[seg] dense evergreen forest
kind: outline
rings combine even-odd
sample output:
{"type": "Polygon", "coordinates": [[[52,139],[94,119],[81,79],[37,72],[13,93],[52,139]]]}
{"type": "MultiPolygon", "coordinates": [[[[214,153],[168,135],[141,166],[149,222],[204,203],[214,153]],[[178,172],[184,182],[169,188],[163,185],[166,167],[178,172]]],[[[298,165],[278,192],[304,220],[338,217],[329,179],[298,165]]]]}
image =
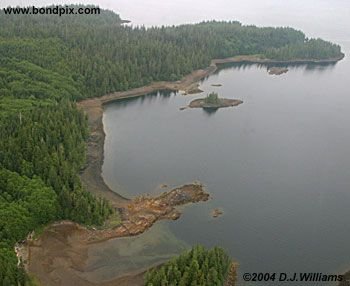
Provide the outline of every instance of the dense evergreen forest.
{"type": "MultiPolygon", "coordinates": [[[[87,125],[85,116],[75,108],[74,104],[66,99],[59,101],[52,101],[49,105],[45,100],[41,106],[39,101],[31,109],[14,112],[10,110],[1,114],[0,119],[0,228],[0,285],[23,285],[24,274],[21,268],[17,268],[17,259],[14,255],[13,247],[16,242],[24,239],[29,232],[49,222],[59,219],[69,219],[81,223],[91,225],[101,225],[111,213],[111,208],[106,200],[94,197],[89,193],[83,190],[78,174],[85,161],[85,140],[88,135],[87,125]]],[[[17,105],[22,106],[19,100],[17,105]]]]}
{"type": "MultiPolygon", "coordinates": [[[[88,225],[101,225],[112,212],[109,203],[84,191],[78,175],[85,162],[85,142],[88,136],[87,119],[74,105],[77,100],[144,85],[156,80],[176,80],[195,69],[206,67],[212,58],[221,58],[244,54],[258,54],[263,57],[278,59],[321,59],[341,56],[340,46],[318,39],[307,39],[302,32],[289,28],[260,28],[253,26],[244,26],[237,22],[204,22],[193,25],[148,28],[123,25],[119,15],[103,9],[100,15],[7,15],[1,9],[0,14],[0,205],[0,285],[24,285],[26,278],[22,268],[18,267],[14,249],[15,242],[23,239],[31,230],[57,219],[69,219],[88,225]]],[[[215,283],[224,277],[226,259],[218,249],[207,253],[200,247],[192,251],[190,264],[185,267],[195,268],[209,257],[218,255],[217,265],[210,265],[195,277],[179,264],[178,270],[166,278],[189,276],[191,280],[211,277],[215,283]],[[219,263],[224,268],[218,269],[219,263]]]]}
{"type": "Polygon", "coordinates": [[[255,26],[245,26],[237,22],[203,22],[198,24],[167,27],[156,27],[150,28],[122,25],[119,16],[109,11],[102,11],[101,15],[68,15],[60,17],[49,15],[10,15],[0,14],[0,58],[3,76],[9,73],[9,67],[16,67],[16,75],[7,75],[4,83],[0,83],[0,89],[5,83],[12,94],[26,98],[30,95],[41,98],[51,95],[55,95],[55,91],[47,87],[59,88],[56,93],[69,93],[71,98],[78,99],[83,97],[103,95],[109,92],[137,87],[158,80],[175,80],[195,69],[206,67],[212,58],[221,58],[242,55],[259,54],[277,59],[310,58],[320,59],[340,56],[340,46],[319,39],[315,40],[307,39],[302,32],[289,28],[259,28],[255,26]],[[32,80],[31,72],[37,74],[48,73],[45,77],[35,76],[36,83],[31,83],[29,92],[23,90],[24,83],[32,80]]]}
{"type": "Polygon", "coordinates": [[[203,246],[195,246],[189,251],[182,254],[163,265],[158,269],[154,269],[148,272],[145,277],[145,286],[165,286],[172,285],[185,286],[189,285],[208,286],[223,286],[227,277],[230,264],[230,260],[226,253],[220,248],[216,247],[210,250],[206,250],[203,246]]]}

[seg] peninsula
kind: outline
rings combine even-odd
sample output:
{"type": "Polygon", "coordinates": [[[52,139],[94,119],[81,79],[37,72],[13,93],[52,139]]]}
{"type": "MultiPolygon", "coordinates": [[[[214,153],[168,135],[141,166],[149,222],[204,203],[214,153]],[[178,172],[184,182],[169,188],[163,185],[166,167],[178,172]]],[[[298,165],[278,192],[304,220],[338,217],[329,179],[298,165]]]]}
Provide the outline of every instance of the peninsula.
{"type": "MultiPolygon", "coordinates": [[[[3,9],[0,14],[0,45],[1,75],[0,88],[1,156],[0,233],[1,240],[0,262],[4,276],[0,276],[0,285],[26,285],[29,278],[22,263],[17,260],[15,249],[16,243],[22,241],[34,230],[42,230],[45,225],[49,226],[38,239],[43,242],[42,252],[46,253],[45,247],[57,246],[58,240],[54,238],[65,226],[56,233],[50,232],[50,225],[58,221],[98,228],[114,218],[110,231],[120,228],[127,223],[122,209],[129,204],[134,207],[135,201],[117,194],[106,185],[101,175],[103,159],[104,134],[102,118],[104,104],[120,99],[139,96],[162,89],[193,91],[200,80],[216,71],[220,64],[241,62],[266,64],[291,63],[335,63],[344,57],[340,46],[320,39],[309,39],[300,31],[289,28],[264,28],[243,25],[236,21],[225,22],[211,21],[178,26],[144,28],[127,26],[115,12],[101,9],[101,13],[87,18],[83,15],[64,16],[57,18],[31,14],[6,14],[3,9]]],[[[40,258],[29,255],[29,262],[39,266],[29,272],[47,285],[56,285],[59,279],[67,280],[73,267],[60,260],[55,264],[43,264],[40,258]],[[60,268],[60,277],[51,278],[47,273],[53,273],[60,268]]],[[[164,215],[154,216],[143,230],[172,212],[173,205],[167,204],[164,215]]],[[[219,104],[230,106],[241,104],[239,100],[222,99],[219,104]]],[[[74,227],[66,237],[74,237],[80,235],[81,227],[74,227]]],[[[73,257],[71,261],[81,261],[76,255],[79,244],[75,244],[70,253],[73,257]]],[[[68,285],[94,285],[86,281],[70,280],[68,285]]],[[[79,9],[80,5],[69,5],[73,9],[79,9]]],[[[141,218],[133,212],[131,218],[141,218]]],[[[102,237],[94,237],[94,241],[98,241],[102,237]]],[[[133,231],[124,235],[140,233],[133,231]]],[[[142,209],[145,204],[138,204],[142,209]]]]}

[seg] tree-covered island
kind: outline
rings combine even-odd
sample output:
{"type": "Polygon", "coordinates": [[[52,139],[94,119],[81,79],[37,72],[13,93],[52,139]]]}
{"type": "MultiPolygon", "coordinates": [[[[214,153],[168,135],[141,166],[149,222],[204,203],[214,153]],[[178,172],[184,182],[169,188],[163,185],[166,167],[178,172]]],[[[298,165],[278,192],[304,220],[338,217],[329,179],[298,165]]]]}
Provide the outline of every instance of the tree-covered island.
{"type": "Polygon", "coordinates": [[[196,99],[190,102],[189,107],[192,108],[214,109],[216,109],[226,107],[236,106],[243,103],[243,101],[236,99],[234,99],[220,98],[217,93],[213,92],[211,92],[204,98],[202,98],[196,99]]]}
{"type": "MultiPolygon", "coordinates": [[[[150,28],[126,26],[118,15],[103,9],[99,15],[65,15],[58,17],[51,15],[6,15],[2,9],[0,15],[0,197],[0,285],[26,285],[28,278],[22,266],[18,261],[14,249],[15,243],[24,239],[30,232],[56,220],[68,219],[86,225],[102,225],[111,214],[118,218],[118,213],[105,198],[99,198],[84,188],[79,173],[86,165],[86,142],[103,145],[103,141],[96,143],[89,132],[88,119],[76,105],[77,101],[143,86],[156,81],[175,81],[197,69],[205,69],[212,60],[244,55],[252,61],[323,62],[335,62],[343,57],[340,46],[320,39],[309,39],[300,31],[289,28],[261,28],[254,26],[246,26],[236,21],[224,22],[211,21],[197,24],[150,28]]],[[[210,96],[206,104],[217,104],[218,97],[210,96]]],[[[214,275],[214,270],[206,275],[214,275]]]]}

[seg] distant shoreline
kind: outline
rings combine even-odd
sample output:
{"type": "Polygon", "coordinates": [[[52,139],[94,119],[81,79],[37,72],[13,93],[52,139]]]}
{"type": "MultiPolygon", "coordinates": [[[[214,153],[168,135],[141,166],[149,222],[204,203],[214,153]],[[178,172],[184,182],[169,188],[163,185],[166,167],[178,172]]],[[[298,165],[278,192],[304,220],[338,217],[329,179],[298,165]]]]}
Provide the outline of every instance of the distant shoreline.
{"type": "MultiPolygon", "coordinates": [[[[30,272],[34,273],[48,283],[58,275],[65,281],[72,281],[77,285],[96,285],[76,276],[73,269],[81,264],[88,255],[87,244],[96,243],[116,237],[125,237],[135,235],[144,231],[149,228],[159,219],[176,219],[180,213],[172,210],[169,206],[165,206],[166,212],[152,217],[150,220],[143,220],[145,216],[143,212],[147,213],[148,209],[141,206],[137,209],[141,215],[136,214],[135,225],[131,229],[129,223],[125,229],[125,223],[116,228],[111,227],[101,230],[88,229],[75,223],[62,221],[48,226],[47,230],[39,238],[32,242],[29,248],[28,261],[30,268],[30,272]],[[60,261],[61,265],[55,266],[48,263],[48,268],[42,268],[42,262],[46,260],[50,262],[53,257],[57,257],[58,253],[70,259],[60,261]],[[53,241],[59,243],[59,247],[50,248],[53,241]],[[33,259],[34,253],[30,251],[36,252],[37,257],[33,259]],[[44,251],[50,249],[51,256],[47,256],[50,252],[44,251]],[[54,273],[53,277],[47,273],[54,273]],[[71,236],[72,232],[77,235],[71,236]]],[[[142,87],[122,92],[111,93],[101,97],[86,99],[77,103],[78,107],[88,115],[88,123],[90,130],[90,134],[87,144],[87,164],[85,169],[80,172],[81,179],[85,189],[93,194],[104,197],[109,200],[114,208],[121,208],[131,204],[131,200],[120,195],[112,190],[105,182],[102,176],[102,167],[104,159],[104,150],[105,134],[103,124],[104,105],[122,99],[136,97],[159,90],[166,89],[175,91],[192,89],[202,79],[215,72],[219,64],[232,62],[237,63],[241,62],[262,63],[260,59],[255,56],[241,56],[227,59],[213,60],[208,68],[194,71],[178,82],[158,82],[142,87]]],[[[101,281],[100,285],[108,286],[117,284],[122,286],[131,285],[142,285],[144,269],[138,272],[128,273],[125,277],[121,277],[108,281],[101,281]]],[[[206,199],[206,193],[199,192],[201,199],[194,198],[191,202],[198,202],[206,199]]],[[[180,189],[188,189],[188,185],[168,192],[167,196],[178,193],[180,189]]],[[[191,184],[190,189],[196,188],[201,192],[201,186],[191,184]]],[[[269,62],[263,59],[263,63],[269,62]]]]}
{"type": "Polygon", "coordinates": [[[304,59],[282,60],[277,60],[264,58],[260,58],[258,55],[246,56],[238,56],[229,58],[221,59],[215,59],[211,62],[213,62],[216,64],[233,63],[242,63],[263,64],[324,64],[335,63],[341,60],[346,56],[343,52],[339,57],[330,58],[326,59],[304,59]]]}
{"type": "Polygon", "coordinates": [[[185,76],[181,80],[173,82],[167,81],[155,82],[145,86],[125,91],[116,92],[104,95],[105,96],[86,99],[77,103],[78,107],[84,111],[88,116],[88,123],[90,131],[90,136],[87,143],[87,167],[81,173],[81,180],[86,190],[96,195],[102,196],[110,201],[114,207],[119,207],[129,200],[111,189],[105,182],[102,176],[102,167],[104,159],[104,150],[105,134],[102,119],[103,117],[104,105],[120,100],[130,98],[137,97],[160,90],[169,90],[173,91],[184,90],[187,94],[198,88],[198,82],[204,78],[214,73],[222,64],[231,63],[269,64],[326,64],[335,63],[343,59],[346,55],[342,53],[340,57],[325,59],[305,59],[283,60],[277,60],[261,58],[259,55],[244,55],[221,59],[213,59],[207,68],[196,70],[185,76]]]}

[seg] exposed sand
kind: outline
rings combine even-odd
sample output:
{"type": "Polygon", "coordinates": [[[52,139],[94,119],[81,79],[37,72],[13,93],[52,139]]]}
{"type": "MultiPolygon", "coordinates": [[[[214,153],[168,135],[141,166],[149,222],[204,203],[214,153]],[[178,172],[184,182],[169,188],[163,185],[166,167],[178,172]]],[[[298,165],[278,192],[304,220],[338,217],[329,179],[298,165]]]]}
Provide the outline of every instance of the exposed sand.
{"type": "Polygon", "coordinates": [[[35,274],[35,277],[39,280],[41,285],[46,286],[52,285],[67,286],[91,286],[99,285],[106,286],[119,285],[123,286],[134,285],[142,285],[143,281],[143,270],[134,273],[128,273],[125,277],[120,277],[107,281],[100,281],[96,283],[83,277],[83,272],[89,272],[87,260],[91,249],[88,244],[80,242],[80,236],[85,234],[85,230],[78,225],[70,222],[61,222],[63,223],[51,225],[41,236],[39,240],[34,241],[30,247],[30,257],[29,272],[35,274]]]}
{"type": "MultiPolygon", "coordinates": [[[[149,268],[170,259],[168,245],[162,255],[155,255],[156,250],[151,249],[151,253],[145,256],[146,249],[150,247],[148,242],[154,239],[145,239],[146,244],[139,247],[125,245],[126,241],[120,241],[119,246],[127,249],[114,252],[116,256],[112,260],[118,259],[123,265],[114,265],[107,259],[115,248],[115,244],[110,245],[108,241],[117,238],[133,236],[144,233],[148,229],[157,221],[163,219],[177,220],[181,214],[176,206],[208,200],[209,196],[204,190],[202,185],[198,183],[185,185],[163,193],[156,197],[142,196],[126,202],[121,209],[122,217],[122,224],[113,228],[97,229],[90,229],[69,221],[55,223],[47,227],[39,238],[27,241],[27,248],[29,255],[29,264],[27,269],[44,285],[142,285],[142,274],[149,268]],[[122,255],[123,252],[136,251],[134,261],[130,264],[130,253],[122,255]],[[147,259],[147,267],[141,265],[145,264],[141,259],[147,259]]],[[[155,241],[152,247],[160,247],[162,242],[155,241]]],[[[176,250],[170,252],[175,254],[176,250]]]]}

